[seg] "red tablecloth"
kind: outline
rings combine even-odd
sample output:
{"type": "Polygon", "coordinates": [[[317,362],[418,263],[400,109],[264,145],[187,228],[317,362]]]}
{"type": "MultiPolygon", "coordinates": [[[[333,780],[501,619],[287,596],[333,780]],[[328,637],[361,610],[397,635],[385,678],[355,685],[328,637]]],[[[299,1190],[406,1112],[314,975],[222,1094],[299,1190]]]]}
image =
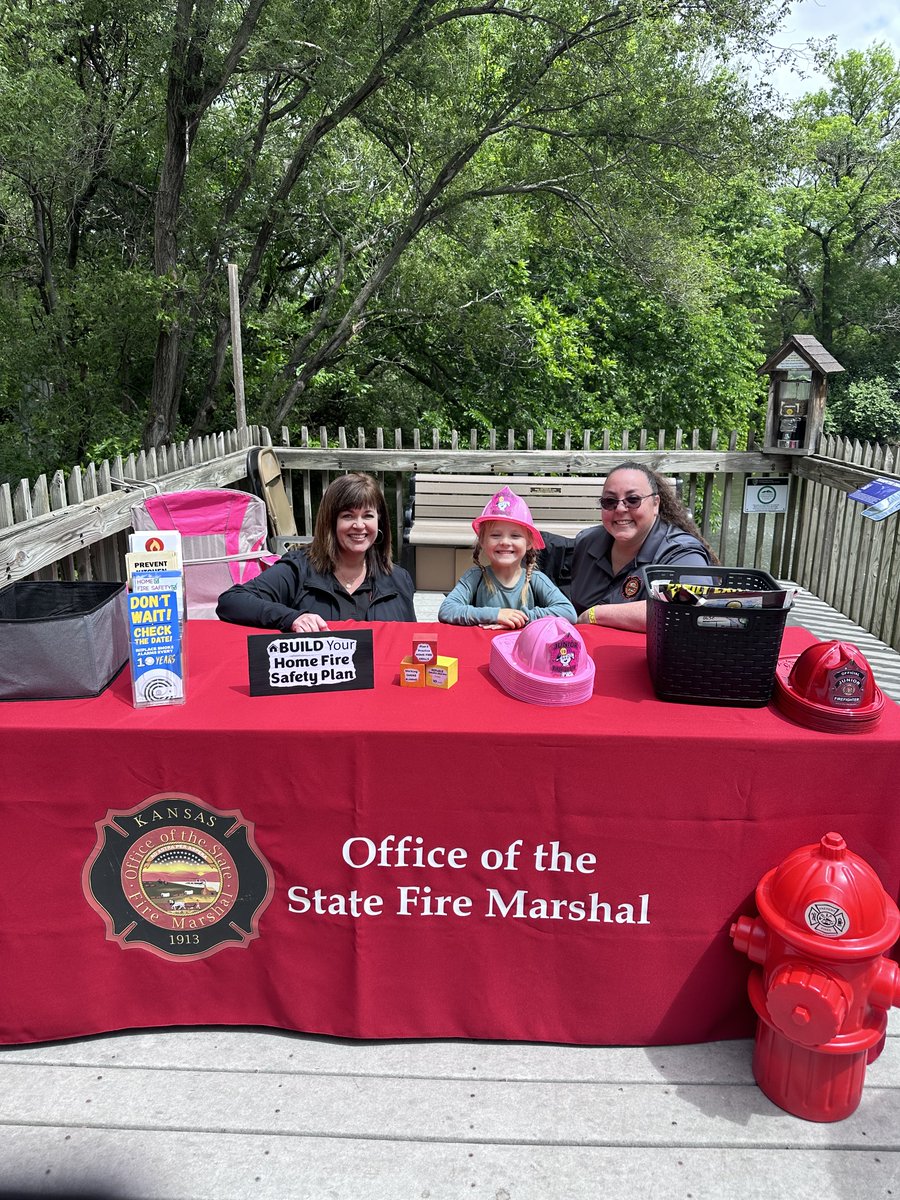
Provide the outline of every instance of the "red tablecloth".
{"type": "MultiPolygon", "coordinates": [[[[900,757],[900,711],[891,703],[878,730],[857,738],[817,733],[790,723],[775,710],[664,704],[651,694],[642,636],[601,629],[583,630],[597,667],[594,697],[576,708],[548,709],[513,701],[487,671],[491,631],[440,626],[374,626],[375,687],[372,691],[263,697],[249,696],[245,628],[195,621],[187,628],[188,700],[184,707],[133,709],[128,669],[96,700],[6,704],[0,708],[0,804],[4,873],[0,926],[0,1041],[56,1039],[120,1028],[184,1024],[259,1024],[340,1036],[503,1038],[610,1044],[663,1044],[746,1035],[753,1026],[744,986],[749,963],[732,949],[727,930],[736,915],[750,910],[758,877],[794,849],[835,828],[875,868],[892,897],[900,884],[900,823],[896,819],[900,757]],[[440,653],[459,657],[460,681],[451,691],[400,689],[398,667],[416,629],[438,634],[440,653]]],[[[784,650],[796,652],[811,639],[804,631],[787,630],[784,650]]]]}

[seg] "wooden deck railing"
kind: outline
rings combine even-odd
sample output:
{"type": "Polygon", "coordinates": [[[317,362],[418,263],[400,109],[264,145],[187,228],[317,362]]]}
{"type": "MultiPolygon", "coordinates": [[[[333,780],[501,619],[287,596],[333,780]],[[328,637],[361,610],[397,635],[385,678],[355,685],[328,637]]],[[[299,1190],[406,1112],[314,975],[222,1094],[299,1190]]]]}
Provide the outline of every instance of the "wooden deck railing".
{"type": "Polygon", "coordinates": [[[640,431],[613,441],[609,432],[536,436],[533,431],[478,434],[473,429],[466,440],[454,431],[443,447],[437,430],[407,434],[395,429],[390,446],[383,430],[376,430],[374,441],[359,429],[354,443],[342,429],[335,440],[322,428],[316,441],[303,429],[299,445],[290,447],[284,434],[276,450],[280,464],[292,482],[294,506],[302,532],[311,533],[318,497],[335,472],[360,469],[378,474],[392,507],[396,532],[402,531],[410,481],[416,471],[505,475],[520,473],[551,474],[602,474],[627,457],[684,479],[684,498],[720,559],[736,564],[751,564],[778,572],[787,549],[784,544],[785,516],[748,515],[741,513],[744,475],[789,474],[790,462],[788,456],[765,454],[757,448],[752,436],[738,450],[736,434],[715,431],[701,443],[699,431],[640,431]]]}
{"type": "Polygon", "coordinates": [[[34,484],[22,479],[13,490],[7,483],[0,485],[0,586],[21,578],[124,579],[125,531],[131,528],[130,506],[141,498],[158,492],[233,485],[245,479],[248,447],[271,443],[267,430],[251,427],[170,446],[163,449],[74,468],[67,479],[58,471],[49,482],[43,475],[34,484]]]}
{"type": "MultiPolygon", "coordinates": [[[[316,439],[305,429],[294,446],[283,429],[276,447],[301,532],[311,533],[320,495],[334,475],[351,469],[376,473],[385,488],[400,544],[411,478],[417,471],[490,474],[602,474],[627,457],[684,479],[684,498],[722,561],[732,565],[752,565],[800,583],[899,650],[898,582],[900,574],[900,522],[896,516],[876,524],[862,518],[859,507],[845,496],[874,475],[894,477],[896,450],[826,438],[815,455],[794,457],[762,453],[751,438],[738,449],[737,435],[715,431],[701,440],[699,431],[643,431],[614,440],[608,431],[536,435],[532,430],[453,434],[443,441],[436,430],[349,435],[320,429],[316,439]],[[744,478],[769,474],[791,476],[789,507],[786,514],[745,514],[742,510],[744,478]]],[[[251,446],[274,444],[266,428],[252,427],[169,447],[157,452],[76,468],[70,475],[0,486],[0,585],[21,578],[123,578],[125,531],[130,528],[130,507],[136,500],[160,490],[246,485],[246,453],[251,446]]]]}
{"type": "Polygon", "coordinates": [[[790,562],[785,573],[890,646],[900,651],[900,515],[895,514],[877,523],[863,517],[861,504],[847,500],[847,495],[876,476],[900,481],[897,471],[900,449],[831,438],[823,439],[817,454],[797,458],[794,464],[796,491],[795,522],[790,562]]]}

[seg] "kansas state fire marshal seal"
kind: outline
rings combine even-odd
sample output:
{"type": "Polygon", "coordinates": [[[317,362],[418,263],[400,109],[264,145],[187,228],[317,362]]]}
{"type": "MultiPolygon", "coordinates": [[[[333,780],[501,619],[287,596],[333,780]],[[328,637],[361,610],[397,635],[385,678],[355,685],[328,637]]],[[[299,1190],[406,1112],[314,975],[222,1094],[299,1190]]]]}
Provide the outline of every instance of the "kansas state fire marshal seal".
{"type": "Polygon", "coordinates": [[[97,842],[84,867],[82,877],[84,896],[105,922],[108,937],[124,948],[139,946],[161,957],[181,960],[206,957],[230,945],[245,946],[258,936],[258,921],[271,900],[274,888],[272,870],[255,845],[252,825],[243,820],[240,811],[219,811],[188,794],[160,793],[125,812],[108,811],[106,818],[96,823],[97,842]]]}

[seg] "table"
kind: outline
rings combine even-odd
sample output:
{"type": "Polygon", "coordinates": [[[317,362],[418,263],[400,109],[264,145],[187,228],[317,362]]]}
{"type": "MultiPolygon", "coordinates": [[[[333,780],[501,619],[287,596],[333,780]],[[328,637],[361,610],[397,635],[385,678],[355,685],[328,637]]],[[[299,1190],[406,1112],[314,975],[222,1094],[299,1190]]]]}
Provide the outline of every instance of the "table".
{"type": "MultiPolygon", "coordinates": [[[[492,631],[441,626],[374,626],[375,689],[364,692],[249,696],[245,628],[192,621],[186,632],[188,701],[183,707],[133,709],[128,669],[96,700],[9,703],[0,708],[0,827],[4,836],[0,1042],[48,1040],[124,1028],[192,1024],[253,1024],[346,1037],[519,1039],[596,1044],[668,1044],[747,1035],[754,1023],[744,988],[749,961],[732,949],[727,930],[737,914],[755,911],[751,895],[760,876],[794,849],[835,828],[876,869],[892,897],[900,885],[900,822],[895,820],[900,758],[900,709],[891,703],[878,730],[856,737],[822,734],[794,725],[775,710],[663,704],[651,694],[642,636],[598,627],[583,630],[597,667],[594,697],[580,706],[552,710],[517,702],[498,688],[487,668],[492,631]],[[416,633],[438,635],[440,653],[459,657],[460,681],[451,691],[400,688],[398,665],[416,633]]],[[[788,629],[784,651],[795,653],[812,639],[805,631],[788,629]]]]}

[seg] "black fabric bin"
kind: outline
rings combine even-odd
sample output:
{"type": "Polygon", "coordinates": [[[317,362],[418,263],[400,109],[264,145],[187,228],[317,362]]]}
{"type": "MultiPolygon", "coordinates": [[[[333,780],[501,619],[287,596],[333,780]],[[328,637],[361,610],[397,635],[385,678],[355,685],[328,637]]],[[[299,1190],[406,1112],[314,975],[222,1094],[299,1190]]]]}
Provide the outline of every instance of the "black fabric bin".
{"type": "Polygon", "coordinates": [[[0,699],[11,700],[80,698],[96,696],[105,689],[129,658],[125,583],[118,582],[91,582],[17,581],[0,591],[0,699]]]}

